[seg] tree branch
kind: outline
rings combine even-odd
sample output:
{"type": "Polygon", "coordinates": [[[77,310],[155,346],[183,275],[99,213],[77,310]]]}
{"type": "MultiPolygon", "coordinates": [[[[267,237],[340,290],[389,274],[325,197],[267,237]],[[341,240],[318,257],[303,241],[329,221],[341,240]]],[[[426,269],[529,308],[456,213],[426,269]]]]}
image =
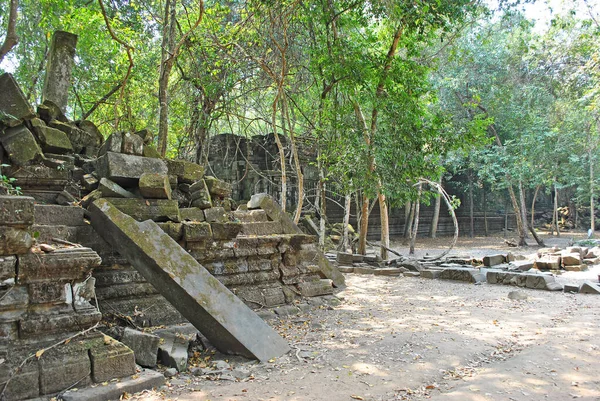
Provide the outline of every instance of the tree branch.
{"type": "Polygon", "coordinates": [[[11,49],[17,45],[18,41],[18,37],[16,33],[16,25],[18,13],[18,0],[11,0],[8,20],[7,31],[5,39],[0,49],[0,62],[2,62],[3,58],[9,53],[11,49]]]}

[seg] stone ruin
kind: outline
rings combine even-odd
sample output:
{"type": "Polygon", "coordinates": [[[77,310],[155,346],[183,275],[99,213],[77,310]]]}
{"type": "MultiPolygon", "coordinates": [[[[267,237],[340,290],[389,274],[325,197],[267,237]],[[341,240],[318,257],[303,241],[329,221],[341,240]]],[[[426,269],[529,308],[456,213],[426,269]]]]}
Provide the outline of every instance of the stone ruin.
{"type": "MultiPolygon", "coordinates": [[[[15,181],[0,188],[0,236],[0,399],[26,399],[133,375],[126,391],[131,392],[162,384],[164,378],[160,373],[139,368],[156,366],[158,354],[163,364],[185,371],[188,345],[176,329],[157,331],[153,334],[125,328],[107,330],[116,322],[142,327],[191,322],[217,349],[265,361],[290,350],[284,340],[251,310],[298,303],[308,297],[329,296],[335,287],[344,286],[344,278],[319,250],[314,236],[304,234],[269,196],[260,194],[238,207],[231,197],[231,185],[205,174],[201,166],[187,161],[162,159],[151,144],[152,136],[145,130],[133,133],[115,132],[105,140],[91,121],[70,121],[63,112],[66,73],[45,81],[43,103],[34,111],[10,73],[0,76],[0,174],[15,181]],[[94,330],[98,326],[114,338],[94,330]]],[[[56,32],[52,48],[72,55],[64,46],[75,46],[70,34],[56,32]]],[[[124,390],[121,385],[113,383],[106,387],[116,399],[124,390]]],[[[85,399],[75,393],[61,394],[65,399],[85,399]]],[[[48,68],[64,68],[58,61],[48,68]]]]}

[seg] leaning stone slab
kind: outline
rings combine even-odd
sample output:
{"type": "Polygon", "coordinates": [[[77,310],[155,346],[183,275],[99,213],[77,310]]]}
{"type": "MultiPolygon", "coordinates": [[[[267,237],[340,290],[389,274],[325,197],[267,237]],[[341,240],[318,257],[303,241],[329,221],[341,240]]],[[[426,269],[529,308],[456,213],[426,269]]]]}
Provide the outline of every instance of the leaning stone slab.
{"type": "Polygon", "coordinates": [[[137,185],[139,178],[143,173],[148,172],[163,174],[168,174],[167,165],[160,159],[142,157],[142,156],[129,155],[112,152],[108,152],[97,160],[97,171],[100,177],[106,177],[121,185],[128,186],[133,186],[137,185]]]}
{"type": "Polygon", "coordinates": [[[31,105],[30,105],[21,89],[10,73],[5,73],[0,76],[0,92],[3,96],[0,96],[0,109],[3,113],[11,116],[17,120],[28,119],[34,117],[35,113],[31,105]]]}
{"type": "Polygon", "coordinates": [[[206,176],[204,179],[208,188],[209,193],[214,196],[221,198],[227,198],[231,196],[232,190],[232,186],[228,183],[211,176],[206,176]]]}
{"type": "Polygon", "coordinates": [[[151,199],[115,198],[109,198],[112,205],[122,212],[129,215],[138,221],[152,220],[158,222],[172,221],[176,222],[180,221],[178,202],[175,200],[151,199]]]}
{"type": "Polygon", "coordinates": [[[71,85],[71,73],[74,61],[77,41],[77,35],[62,31],[55,31],[53,35],[49,52],[42,95],[43,100],[50,100],[56,104],[61,110],[66,110],[67,106],[69,90],[71,85]]]}
{"type": "Polygon", "coordinates": [[[184,372],[187,370],[188,356],[189,340],[184,337],[186,336],[179,336],[172,333],[164,332],[159,333],[160,339],[160,343],[158,346],[158,357],[162,365],[173,368],[176,368],[178,372],[184,372]]]}
{"type": "Polygon", "coordinates": [[[95,201],[90,210],[93,227],[139,270],[146,279],[151,283],[214,345],[222,352],[238,354],[264,361],[281,355],[289,351],[289,346],[280,336],[204,268],[188,253],[151,221],[139,223],[132,218],[120,212],[106,200],[95,201]]]}
{"type": "Polygon", "coordinates": [[[137,198],[134,194],[128,191],[116,183],[107,178],[102,177],[99,182],[98,188],[101,192],[103,197],[118,198],[137,198]]]}
{"type": "Polygon", "coordinates": [[[54,128],[46,126],[42,120],[38,119],[32,119],[31,123],[33,131],[39,139],[45,153],[59,153],[57,154],[72,152],[73,148],[68,136],[64,132],[54,128]]]}
{"type": "Polygon", "coordinates": [[[34,222],[34,198],[22,196],[0,196],[0,225],[19,226],[24,227],[32,225],[34,222]]]}
{"type": "Polygon", "coordinates": [[[600,286],[597,284],[590,281],[587,281],[583,283],[579,289],[579,293],[590,294],[600,294],[600,286]]]}
{"type": "Polygon", "coordinates": [[[23,124],[15,127],[6,129],[4,134],[0,134],[0,142],[4,148],[10,159],[15,165],[22,166],[27,164],[33,161],[42,159],[42,152],[33,135],[23,124]]]}
{"type": "Polygon", "coordinates": [[[165,378],[162,373],[155,371],[146,369],[138,373],[134,376],[130,378],[125,378],[115,382],[110,382],[106,385],[102,385],[94,387],[82,388],[75,390],[70,390],[61,395],[61,399],[65,401],[94,401],[117,400],[122,398],[124,394],[133,394],[147,389],[158,388],[162,386],[165,382],[165,378]]]}

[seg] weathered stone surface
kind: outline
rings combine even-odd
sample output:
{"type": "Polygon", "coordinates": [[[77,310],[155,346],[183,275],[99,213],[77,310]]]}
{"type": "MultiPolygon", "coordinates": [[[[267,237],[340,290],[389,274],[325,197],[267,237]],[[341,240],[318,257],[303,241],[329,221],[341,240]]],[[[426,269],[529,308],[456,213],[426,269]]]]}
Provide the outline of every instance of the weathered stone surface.
{"type": "MultiPolygon", "coordinates": [[[[17,285],[9,288],[9,289],[0,291],[0,310],[13,310],[22,308],[26,309],[29,303],[29,298],[28,291],[26,286],[17,285]]],[[[13,314],[13,318],[17,317],[22,313],[13,314]]],[[[3,316],[5,320],[8,316],[3,316]]]]}
{"type": "Polygon", "coordinates": [[[66,288],[64,282],[54,281],[46,281],[48,282],[31,283],[28,285],[29,299],[31,304],[40,304],[63,303],[66,301],[66,288]]]}
{"type": "Polygon", "coordinates": [[[571,253],[563,252],[562,251],[561,256],[562,265],[566,267],[567,266],[576,266],[581,265],[582,261],[580,252],[576,253],[571,253]]]}
{"type": "Polygon", "coordinates": [[[158,346],[158,357],[162,365],[177,369],[178,372],[184,372],[187,370],[188,354],[189,340],[183,336],[178,336],[172,333],[164,332],[159,332],[160,339],[160,343],[158,346]]]}
{"type": "Polygon", "coordinates": [[[107,178],[102,177],[99,182],[98,188],[102,194],[103,197],[118,198],[136,198],[135,194],[128,191],[116,183],[107,178]]]}
{"type": "Polygon", "coordinates": [[[88,120],[78,120],[76,124],[78,128],[86,133],[88,137],[92,138],[96,138],[96,145],[100,145],[105,141],[101,133],[97,127],[94,123],[88,120]]]}
{"type": "Polygon", "coordinates": [[[181,218],[182,220],[186,220],[194,222],[201,222],[205,221],[205,216],[203,210],[199,208],[193,207],[189,208],[180,208],[180,212],[181,218]]]}
{"type": "Polygon", "coordinates": [[[151,199],[109,198],[109,201],[120,211],[129,215],[138,221],[152,220],[158,222],[170,221],[179,222],[180,220],[178,202],[174,200],[151,199]]]}
{"type": "Polygon", "coordinates": [[[240,235],[263,235],[282,234],[282,229],[281,222],[277,221],[273,221],[269,222],[256,222],[242,223],[242,227],[240,235]]]}
{"type": "Polygon", "coordinates": [[[94,387],[80,388],[77,390],[69,390],[61,395],[61,399],[65,401],[95,401],[116,400],[121,398],[125,394],[133,394],[147,389],[158,388],[162,386],[165,382],[165,376],[159,372],[147,369],[140,372],[130,378],[124,378],[118,381],[110,382],[108,384],[94,387]]]}
{"type": "Polygon", "coordinates": [[[7,255],[15,255],[24,254],[28,252],[34,242],[34,239],[26,229],[12,227],[0,226],[0,256],[7,255]]]}
{"type": "Polygon", "coordinates": [[[420,277],[421,273],[417,271],[407,271],[403,273],[404,278],[405,277],[420,277]]]}
{"type": "Polygon", "coordinates": [[[354,263],[354,259],[352,254],[343,252],[338,252],[336,258],[337,262],[343,265],[350,265],[350,266],[354,263]]]}
{"type": "Polygon", "coordinates": [[[497,271],[488,271],[486,275],[489,284],[498,284],[513,285],[535,289],[556,290],[562,290],[562,285],[557,286],[557,284],[554,276],[546,274],[538,274],[516,273],[497,271]]]}
{"type": "Polygon", "coordinates": [[[104,156],[108,152],[121,153],[123,144],[123,132],[115,132],[109,136],[105,142],[103,143],[98,152],[98,157],[104,156]]]}
{"type": "Polygon", "coordinates": [[[156,366],[160,337],[129,328],[125,328],[120,341],[133,350],[136,363],[144,367],[154,367],[156,366]]]}
{"type": "Polygon", "coordinates": [[[33,135],[23,124],[15,127],[6,129],[3,134],[0,134],[0,142],[8,155],[12,163],[18,166],[23,166],[33,161],[42,159],[42,152],[33,135]]]}
{"type": "Polygon", "coordinates": [[[144,173],[140,176],[139,183],[139,189],[140,193],[144,198],[159,199],[171,199],[171,188],[167,174],[153,173],[144,173]]]}
{"type": "MultiPolygon", "coordinates": [[[[31,360],[22,367],[19,372],[12,377],[11,376],[18,366],[4,366],[4,368],[0,370],[0,383],[5,383],[10,377],[10,381],[7,388],[4,392],[4,397],[8,400],[18,400],[34,398],[40,396],[39,379],[39,370],[36,362],[31,360]]],[[[3,384],[0,387],[3,388],[3,384]]]]}
{"type": "Polygon", "coordinates": [[[144,145],[143,140],[140,136],[133,134],[129,133],[125,133],[122,138],[122,153],[126,154],[142,156],[143,152],[144,145]]]}
{"type": "Polygon", "coordinates": [[[245,223],[248,222],[267,222],[268,220],[265,210],[258,210],[237,210],[233,212],[233,216],[238,220],[245,223]]]}
{"type": "Polygon", "coordinates": [[[59,106],[53,102],[49,100],[44,100],[43,103],[37,106],[37,113],[44,122],[48,123],[53,120],[57,120],[63,122],[67,122],[69,121],[59,106]]]}
{"type": "Polygon", "coordinates": [[[20,283],[31,283],[42,282],[50,280],[61,280],[65,281],[83,279],[88,275],[90,270],[95,267],[100,265],[101,260],[97,253],[91,249],[82,247],[80,248],[61,248],[49,253],[29,253],[19,256],[19,266],[18,279],[20,283]]]}
{"type": "Polygon", "coordinates": [[[36,135],[40,142],[45,153],[59,153],[57,154],[72,152],[73,148],[68,136],[63,132],[54,128],[46,126],[42,120],[37,118],[30,121],[33,133],[36,135]]]}
{"type": "Polygon", "coordinates": [[[579,289],[579,293],[590,294],[600,294],[600,285],[597,284],[590,281],[587,281],[583,283],[579,289]]]}
{"type": "Polygon", "coordinates": [[[424,269],[420,271],[421,275],[421,277],[429,279],[434,279],[438,278],[441,273],[442,270],[436,270],[424,269]]]}
{"type": "Polygon", "coordinates": [[[485,281],[485,276],[480,273],[479,269],[467,268],[450,268],[442,270],[438,277],[440,279],[444,279],[462,281],[466,282],[475,283],[485,281]]]}
{"type": "Polygon", "coordinates": [[[76,226],[82,226],[86,224],[84,220],[84,209],[78,206],[68,206],[52,205],[36,204],[34,208],[35,222],[38,225],[53,225],[76,226]]]}
{"type": "Polygon", "coordinates": [[[211,176],[205,176],[204,180],[207,186],[209,193],[214,196],[221,198],[228,198],[231,196],[232,190],[231,184],[211,176]]]}
{"type": "Polygon", "coordinates": [[[212,208],[206,209],[204,210],[205,220],[205,221],[210,223],[217,222],[227,222],[228,220],[228,216],[223,207],[212,207],[212,208]]]}
{"type": "Polygon", "coordinates": [[[13,226],[20,226],[25,227],[33,224],[34,220],[34,198],[22,196],[0,196],[0,224],[6,226],[6,225],[13,226]]]}
{"type": "Polygon", "coordinates": [[[77,386],[85,387],[91,383],[90,373],[91,371],[91,365],[87,350],[85,348],[76,346],[63,346],[45,352],[39,360],[40,374],[40,390],[41,394],[50,394],[65,390],[77,383],[77,386]]]}
{"type": "Polygon", "coordinates": [[[143,149],[143,153],[142,154],[144,157],[162,159],[161,155],[155,147],[151,145],[147,144],[145,144],[143,149]]]}
{"type": "Polygon", "coordinates": [[[339,271],[342,273],[354,273],[354,267],[352,266],[346,266],[342,265],[337,267],[338,271],[339,271]]]}
{"type": "Polygon", "coordinates": [[[513,268],[522,271],[526,271],[534,267],[534,262],[529,260],[517,260],[510,262],[509,267],[509,268],[513,268]]]}
{"type": "Polygon", "coordinates": [[[585,264],[581,264],[583,265],[567,265],[563,266],[563,269],[567,271],[584,271],[588,269],[587,265],[585,264]]]}
{"type": "Polygon", "coordinates": [[[561,256],[556,256],[547,255],[535,261],[534,267],[540,270],[556,270],[560,269],[561,263],[561,256]]]}
{"type": "Polygon", "coordinates": [[[212,238],[212,232],[211,225],[206,222],[183,222],[183,238],[186,242],[190,242],[203,241],[212,238]]]}
{"type": "Polygon", "coordinates": [[[176,241],[182,240],[183,234],[183,225],[184,224],[170,221],[168,222],[161,222],[157,223],[161,228],[164,232],[176,241]]]}
{"type": "Polygon", "coordinates": [[[150,172],[162,174],[167,174],[168,170],[166,165],[162,160],[157,159],[111,152],[107,152],[106,154],[98,159],[97,166],[97,171],[100,177],[106,177],[121,185],[128,186],[133,186],[137,185],[140,176],[145,172],[150,172]]]}
{"type": "Polygon", "coordinates": [[[218,222],[210,223],[214,239],[225,240],[236,238],[240,232],[242,228],[242,224],[238,222],[228,222],[222,223],[218,222]]]}
{"type": "Polygon", "coordinates": [[[52,333],[75,332],[79,331],[83,328],[88,328],[99,322],[102,316],[101,313],[94,310],[87,313],[68,313],[55,315],[43,314],[35,315],[29,314],[26,319],[20,321],[20,334],[21,338],[33,338],[52,333]]]}
{"type": "Polygon", "coordinates": [[[71,206],[77,203],[77,200],[72,194],[65,190],[62,190],[56,197],[56,203],[63,206],[71,206]]]}
{"type": "Polygon", "coordinates": [[[375,275],[384,276],[400,276],[406,269],[401,268],[389,267],[387,268],[383,268],[375,269],[374,273],[375,275]]]}
{"type": "Polygon", "coordinates": [[[407,269],[410,271],[414,271],[418,272],[423,270],[424,269],[423,265],[419,262],[415,260],[406,260],[399,263],[399,266],[407,269]]]}
{"type": "Polygon", "coordinates": [[[123,344],[113,340],[109,342],[105,347],[95,347],[90,350],[90,356],[92,368],[92,377],[95,383],[101,383],[116,378],[133,375],[136,371],[135,360],[134,354],[132,350],[123,344]]]}
{"type": "Polygon", "coordinates": [[[203,209],[207,209],[212,207],[213,205],[211,196],[203,179],[193,184],[189,189],[190,193],[190,197],[192,201],[191,205],[198,208],[203,209]]]}
{"type": "Polygon", "coordinates": [[[46,73],[42,95],[42,100],[50,100],[56,104],[62,110],[66,110],[68,101],[68,96],[71,84],[71,74],[77,41],[77,35],[62,31],[55,31],[53,35],[49,52],[46,68],[46,73]]]}
{"type": "Polygon", "coordinates": [[[98,188],[99,182],[97,178],[94,175],[90,174],[84,174],[82,178],[81,182],[84,188],[88,191],[92,191],[98,188]]]}
{"type": "Polygon", "coordinates": [[[239,354],[265,361],[289,351],[289,347],[282,338],[224,286],[154,223],[150,221],[138,223],[128,216],[120,212],[106,200],[99,200],[92,205],[91,212],[93,225],[120,253],[127,257],[149,282],[155,285],[167,299],[174,304],[189,321],[208,338],[210,342],[223,352],[239,354]]]}
{"type": "Polygon", "coordinates": [[[372,267],[365,264],[354,265],[354,273],[359,274],[374,274],[375,272],[375,268],[372,267]]]}
{"type": "Polygon", "coordinates": [[[100,199],[102,196],[102,192],[98,189],[96,189],[91,192],[82,198],[80,203],[83,208],[88,208],[89,205],[96,200],[100,199]]]}
{"type": "Polygon", "coordinates": [[[579,292],[579,285],[573,284],[565,284],[563,289],[565,293],[566,292],[575,293],[579,292]]]}
{"type": "Polygon", "coordinates": [[[301,294],[306,297],[312,297],[317,296],[328,295],[333,293],[333,288],[331,280],[325,279],[305,282],[301,282],[296,285],[301,294]]]}
{"type": "Polygon", "coordinates": [[[133,297],[142,298],[149,295],[153,295],[158,293],[158,291],[154,286],[146,282],[141,283],[123,284],[112,285],[108,287],[98,288],[96,292],[98,300],[131,298],[133,297]]]}
{"type": "Polygon", "coordinates": [[[0,256],[0,288],[3,281],[11,279],[15,279],[16,275],[16,264],[17,260],[16,256],[0,256]]]}
{"type": "Polygon", "coordinates": [[[496,255],[492,255],[484,256],[483,259],[483,265],[488,267],[502,264],[506,262],[506,255],[497,254],[496,255]]]}
{"type": "Polygon", "coordinates": [[[35,113],[19,86],[10,73],[5,73],[0,76],[0,93],[3,93],[0,97],[0,111],[11,116],[16,120],[34,118],[35,113]]]}
{"type": "Polygon", "coordinates": [[[167,165],[169,174],[177,176],[178,182],[192,184],[202,179],[204,175],[204,168],[198,164],[194,163],[184,160],[166,160],[167,165]]]}

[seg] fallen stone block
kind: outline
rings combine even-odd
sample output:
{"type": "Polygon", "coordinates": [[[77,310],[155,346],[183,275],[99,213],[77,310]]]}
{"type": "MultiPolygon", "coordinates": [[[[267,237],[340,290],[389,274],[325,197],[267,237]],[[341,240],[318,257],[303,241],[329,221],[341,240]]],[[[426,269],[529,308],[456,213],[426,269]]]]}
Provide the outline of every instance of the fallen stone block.
{"type": "Polygon", "coordinates": [[[296,286],[300,292],[304,297],[310,297],[326,295],[333,294],[333,288],[331,280],[325,279],[320,280],[303,282],[296,284],[296,286]]]}
{"type": "Polygon", "coordinates": [[[23,125],[20,125],[15,127],[6,129],[3,134],[0,135],[0,142],[8,155],[12,163],[18,166],[23,166],[37,160],[41,160],[43,155],[41,150],[32,133],[23,125]]]}
{"type": "Polygon", "coordinates": [[[181,240],[183,236],[183,224],[175,222],[168,221],[170,222],[161,222],[157,223],[162,230],[173,239],[177,241],[181,240]]]}
{"type": "Polygon", "coordinates": [[[115,132],[108,137],[101,146],[98,152],[98,157],[104,156],[107,152],[120,153],[122,152],[123,140],[123,132],[115,132]]]}
{"type": "Polygon", "coordinates": [[[509,269],[514,269],[522,271],[526,271],[529,270],[534,267],[534,263],[533,261],[525,260],[516,260],[509,263],[509,269]]]}
{"type": "Polygon", "coordinates": [[[76,122],[78,128],[86,133],[88,137],[92,138],[96,138],[96,144],[99,145],[103,144],[104,140],[103,136],[97,127],[94,123],[88,120],[80,120],[76,122]]]}
{"type": "Polygon", "coordinates": [[[549,275],[543,274],[526,274],[526,287],[534,289],[547,289],[548,285],[555,283],[555,277],[549,275]]]}
{"type": "Polygon", "coordinates": [[[357,265],[355,266],[354,267],[354,273],[357,274],[375,274],[375,271],[376,269],[370,266],[363,266],[357,265]]]}
{"type": "Polygon", "coordinates": [[[165,160],[168,167],[168,172],[169,174],[177,176],[178,182],[183,183],[193,184],[202,179],[204,175],[204,168],[198,164],[194,163],[184,160],[165,160]]]}
{"type": "Polygon", "coordinates": [[[483,265],[489,267],[502,264],[506,262],[507,262],[506,257],[505,255],[497,254],[493,255],[483,256],[483,265]]]}
{"type": "Polygon", "coordinates": [[[37,113],[43,121],[47,123],[53,120],[56,120],[67,123],[69,121],[61,109],[57,104],[50,100],[45,99],[43,103],[37,106],[37,113]]]}
{"type": "Polygon", "coordinates": [[[142,156],[143,154],[144,143],[142,138],[137,135],[129,133],[125,133],[122,137],[122,150],[121,148],[122,153],[126,154],[142,156]]]}
{"type": "Polygon", "coordinates": [[[214,196],[221,198],[227,198],[231,197],[232,190],[232,186],[228,183],[211,176],[205,176],[204,180],[207,186],[209,193],[214,196]]]}
{"type": "Polygon", "coordinates": [[[262,222],[242,223],[242,227],[239,235],[263,235],[282,234],[282,227],[280,222],[276,221],[272,221],[270,222],[262,222]]]}
{"type": "Polygon", "coordinates": [[[178,202],[174,200],[158,199],[149,199],[117,198],[107,198],[117,209],[139,221],[152,220],[158,222],[172,221],[177,222],[181,222],[179,211],[178,202]]]}
{"type": "Polygon", "coordinates": [[[34,223],[34,198],[23,196],[0,196],[0,225],[7,226],[27,227],[34,223]]]}
{"type": "Polygon", "coordinates": [[[561,258],[562,264],[565,268],[565,270],[567,266],[577,266],[582,264],[582,260],[581,257],[580,252],[576,253],[572,253],[562,252],[561,254],[561,258]]]}
{"type": "Polygon", "coordinates": [[[136,198],[136,195],[130,192],[111,180],[104,177],[99,180],[98,188],[102,194],[103,197],[114,198],[136,198]]]}
{"type": "Polygon", "coordinates": [[[104,199],[94,202],[90,210],[93,227],[138,269],[147,280],[151,283],[199,330],[222,352],[239,354],[264,361],[281,355],[289,351],[288,345],[280,336],[205,269],[188,253],[169,237],[152,221],[137,222],[117,209],[104,199]]]}
{"type": "Polygon", "coordinates": [[[413,271],[418,272],[423,270],[424,269],[423,265],[419,262],[415,260],[407,260],[399,262],[399,266],[408,269],[409,271],[413,271]]]}
{"type": "Polygon", "coordinates": [[[146,172],[150,172],[162,174],[167,174],[168,170],[165,162],[159,159],[142,157],[142,156],[127,155],[113,152],[108,152],[97,160],[97,172],[100,177],[106,177],[119,184],[125,186],[136,186],[141,175],[146,172]]]}
{"type": "Polygon", "coordinates": [[[588,269],[587,265],[586,264],[582,264],[580,265],[567,265],[563,266],[563,269],[567,271],[584,271],[588,269]]]}
{"type": "Polygon", "coordinates": [[[98,199],[102,198],[102,192],[98,189],[96,189],[91,192],[82,198],[80,203],[82,207],[87,209],[91,203],[98,199]]]}
{"type": "Polygon", "coordinates": [[[269,219],[273,221],[281,221],[284,232],[290,234],[301,234],[302,232],[293,222],[290,218],[273,199],[269,194],[254,194],[247,204],[248,210],[257,209],[261,209],[265,211],[269,219]]]}
{"type": "Polygon", "coordinates": [[[556,270],[560,269],[561,264],[561,260],[560,256],[555,256],[547,255],[535,261],[534,268],[541,270],[556,270]]]}
{"type": "Polygon", "coordinates": [[[155,147],[149,144],[145,144],[143,150],[143,154],[142,154],[144,157],[161,159],[162,157],[161,155],[155,147]]]}
{"type": "Polygon", "coordinates": [[[438,276],[439,279],[445,279],[458,281],[462,281],[472,283],[477,283],[486,281],[485,276],[480,273],[479,269],[467,268],[449,268],[443,270],[438,276]]]}
{"type": "Polygon", "coordinates": [[[560,249],[556,247],[552,247],[550,248],[542,248],[538,249],[537,254],[538,258],[541,258],[546,255],[552,255],[560,251],[560,249]]]}
{"type": "Polygon", "coordinates": [[[184,220],[195,222],[204,222],[205,220],[205,216],[203,210],[199,208],[195,207],[190,207],[192,208],[180,208],[180,211],[181,219],[184,220]]]}
{"type": "Polygon", "coordinates": [[[557,282],[553,282],[551,283],[547,283],[546,287],[545,289],[549,291],[563,291],[563,285],[557,282]]]}
{"type": "Polygon", "coordinates": [[[127,327],[125,328],[121,337],[120,341],[131,349],[134,353],[136,363],[144,367],[156,367],[160,337],[158,336],[132,329],[127,327]]]}
{"type": "Polygon", "coordinates": [[[84,209],[78,206],[68,206],[52,205],[36,204],[34,208],[35,223],[38,225],[55,225],[70,226],[74,227],[87,225],[84,219],[84,209]]]}
{"type": "Polygon", "coordinates": [[[336,268],[342,273],[354,273],[354,267],[352,266],[347,266],[341,265],[336,268]]]}
{"type": "Polygon", "coordinates": [[[34,239],[29,232],[25,229],[13,227],[0,226],[0,256],[9,255],[18,255],[27,253],[34,243],[34,239]]]}
{"type": "Polygon", "coordinates": [[[234,218],[244,223],[259,222],[267,222],[268,220],[267,216],[264,210],[237,210],[233,212],[234,218]]]}
{"type": "Polygon", "coordinates": [[[563,288],[563,291],[566,292],[575,293],[579,292],[579,290],[580,286],[575,284],[565,284],[563,288]]]}
{"type": "Polygon", "coordinates": [[[95,383],[100,383],[108,381],[114,378],[119,378],[132,375],[136,373],[135,357],[133,351],[122,343],[105,336],[104,341],[105,345],[102,347],[93,347],[90,351],[90,356],[92,368],[92,377],[95,383]]]}
{"type": "Polygon", "coordinates": [[[579,289],[579,293],[590,294],[600,294],[600,285],[597,284],[590,281],[587,281],[583,283],[579,289]]]}
{"type": "Polygon", "coordinates": [[[401,268],[388,267],[390,268],[379,268],[374,270],[374,274],[377,276],[399,276],[404,272],[408,270],[401,268]]]}
{"type": "Polygon", "coordinates": [[[160,338],[160,342],[158,346],[158,358],[162,365],[177,369],[178,372],[184,372],[187,370],[188,356],[189,340],[184,337],[169,333],[159,333],[160,338]]]}
{"type": "Polygon", "coordinates": [[[405,277],[420,277],[421,273],[419,272],[411,271],[407,271],[403,273],[404,278],[405,277]]]}
{"type": "Polygon", "coordinates": [[[67,135],[63,132],[54,128],[46,126],[44,122],[40,119],[33,119],[30,123],[33,132],[39,140],[45,153],[57,153],[59,154],[73,152],[73,147],[67,135]]]}
{"type": "Polygon", "coordinates": [[[183,222],[183,239],[187,242],[194,242],[207,240],[212,238],[212,232],[211,225],[206,222],[183,222]]]}
{"type": "Polygon", "coordinates": [[[171,199],[171,188],[168,176],[164,174],[154,173],[144,173],[140,176],[139,183],[139,189],[140,193],[144,198],[159,199],[171,199]]]}
{"type": "Polygon", "coordinates": [[[17,83],[11,73],[5,73],[0,76],[0,93],[3,93],[0,97],[0,111],[7,115],[12,116],[11,119],[18,120],[29,119],[35,117],[35,112],[17,83]]]}
{"type": "Polygon", "coordinates": [[[343,252],[338,252],[336,256],[336,260],[339,264],[352,266],[354,262],[354,258],[352,254],[343,252]]]}
{"type": "Polygon", "coordinates": [[[438,278],[441,272],[441,270],[436,270],[424,269],[420,271],[421,275],[421,277],[429,279],[434,279],[438,278]]]}
{"type": "Polygon", "coordinates": [[[129,378],[124,378],[116,382],[110,382],[106,385],[70,390],[62,394],[61,399],[65,401],[95,401],[116,400],[122,398],[123,394],[133,394],[147,389],[158,388],[165,384],[165,377],[159,372],[151,370],[144,370],[129,378]]]}
{"type": "Polygon", "coordinates": [[[90,191],[97,189],[99,182],[97,178],[93,175],[91,174],[84,174],[81,180],[81,184],[82,184],[85,190],[90,191]]]}
{"type": "Polygon", "coordinates": [[[218,222],[210,223],[213,236],[214,239],[223,240],[233,239],[237,237],[240,232],[242,228],[242,224],[238,222],[228,222],[222,223],[218,222]]]}
{"type": "Polygon", "coordinates": [[[229,220],[224,208],[220,207],[211,207],[213,208],[205,209],[204,211],[205,221],[210,223],[217,222],[226,222],[229,220]]]}

